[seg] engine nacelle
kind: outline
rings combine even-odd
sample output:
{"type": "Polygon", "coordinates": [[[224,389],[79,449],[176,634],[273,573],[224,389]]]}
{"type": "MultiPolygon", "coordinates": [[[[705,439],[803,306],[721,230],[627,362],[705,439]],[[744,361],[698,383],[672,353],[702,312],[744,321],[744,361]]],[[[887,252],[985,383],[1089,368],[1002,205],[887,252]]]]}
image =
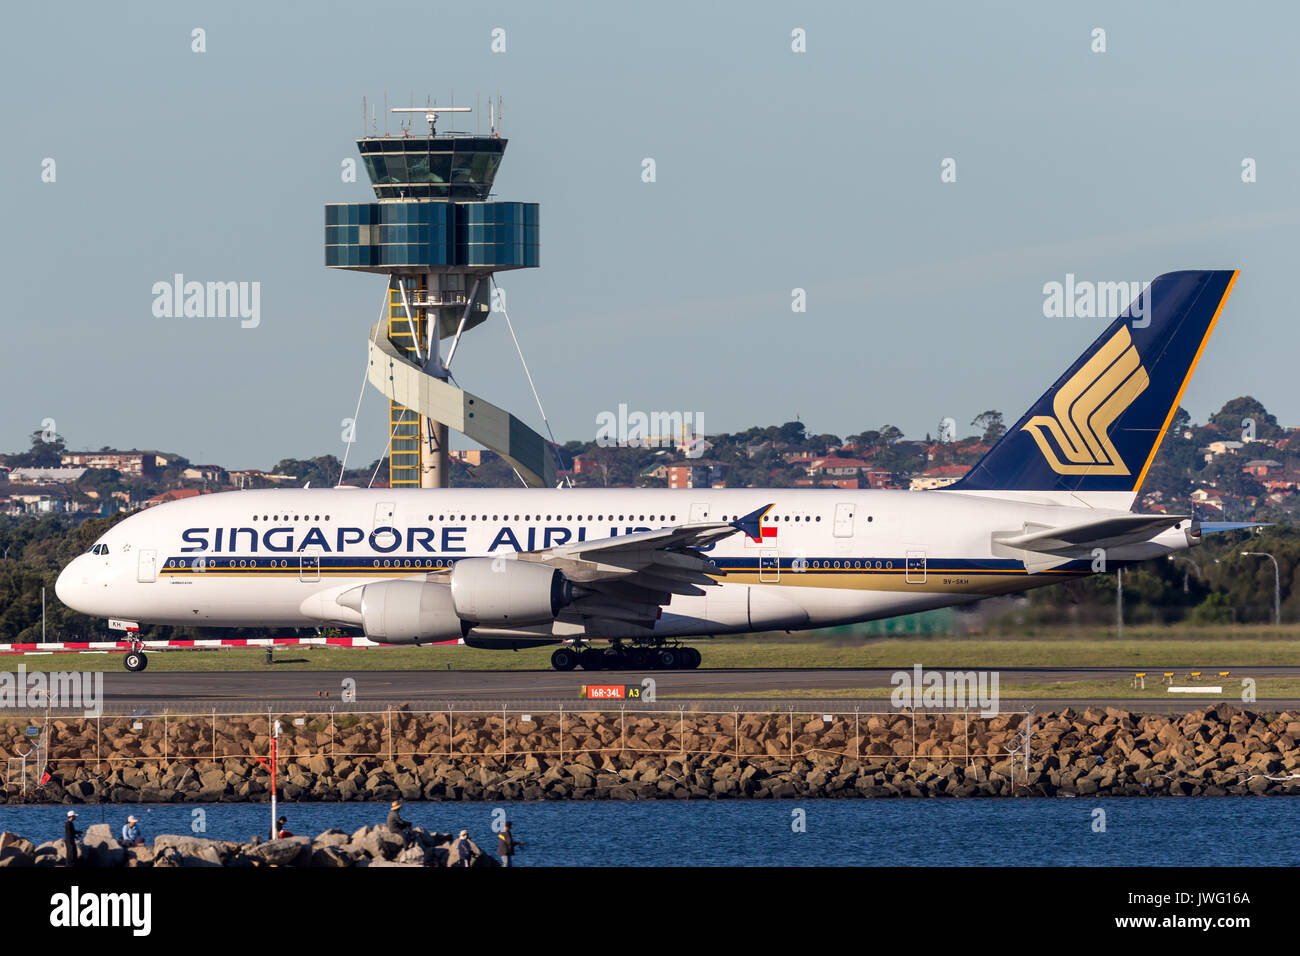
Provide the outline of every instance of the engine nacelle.
{"type": "Polygon", "coordinates": [[[361,590],[359,607],[366,636],[375,641],[387,644],[412,644],[461,639],[470,627],[456,613],[450,589],[447,585],[400,580],[366,585],[361,590]]]}
{"type": "Polygon", "coordinates": [[[573,587],[558,570],[534,563],[504,558],[468,558],[455,562],[450,575],[450,592],[456,614],[466,621],[490,627],[511,627],[552,621],[562,608],[573,600],[573,587]]]}

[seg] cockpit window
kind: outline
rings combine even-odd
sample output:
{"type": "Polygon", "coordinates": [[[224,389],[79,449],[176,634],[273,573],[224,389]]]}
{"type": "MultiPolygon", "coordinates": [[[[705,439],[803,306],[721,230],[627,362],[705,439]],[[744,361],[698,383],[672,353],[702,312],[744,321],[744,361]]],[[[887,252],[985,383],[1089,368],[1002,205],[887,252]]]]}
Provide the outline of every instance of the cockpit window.
{"type": "Polygon", "coordinates": [[[108,545],[100,543],[102,544],[97,544],[91,549],[90,553],[100,555],[107,555],[109,551],[108,545]]]}

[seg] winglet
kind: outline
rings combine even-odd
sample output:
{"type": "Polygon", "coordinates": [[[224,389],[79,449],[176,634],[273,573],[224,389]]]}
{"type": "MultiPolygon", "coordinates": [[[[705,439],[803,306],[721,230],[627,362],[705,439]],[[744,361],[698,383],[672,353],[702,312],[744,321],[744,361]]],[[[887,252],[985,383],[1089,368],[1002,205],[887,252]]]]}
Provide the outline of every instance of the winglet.
{"type": "Polygon", "coordinates": [[[762,518],[775,506],[773,502],[729,523],[733,527],[743,532],[752,540],[758,542],[762,541],[761,522],[762,518]]]}

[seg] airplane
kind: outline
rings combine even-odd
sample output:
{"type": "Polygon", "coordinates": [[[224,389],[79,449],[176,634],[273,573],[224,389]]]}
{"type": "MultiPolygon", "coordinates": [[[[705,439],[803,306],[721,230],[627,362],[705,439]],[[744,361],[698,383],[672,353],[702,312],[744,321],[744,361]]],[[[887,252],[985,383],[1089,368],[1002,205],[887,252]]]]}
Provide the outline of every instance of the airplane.
{"type": "Polygon", "coordinates": [[[505,649],[556,644],[550,662],[555,669],[698,668],[703,656],[684,641],[692,637],[849,624],[973,602],[1107,571],[1191,548],[1208,529],[1190,515],[1131,513],[1132,506],[1237,277],[1237,271],[1181,271],[1158,276],[965,476],[932,491],[811,489],[364,489],[350,487],[232,491],[169,502],[120,521],[60,572],[55,591],[65,605],[132,633],[127,670],[147,667],[139,626],[338,628],[364,632],[366,644],[420,645],[442,643],[505,649]]]}

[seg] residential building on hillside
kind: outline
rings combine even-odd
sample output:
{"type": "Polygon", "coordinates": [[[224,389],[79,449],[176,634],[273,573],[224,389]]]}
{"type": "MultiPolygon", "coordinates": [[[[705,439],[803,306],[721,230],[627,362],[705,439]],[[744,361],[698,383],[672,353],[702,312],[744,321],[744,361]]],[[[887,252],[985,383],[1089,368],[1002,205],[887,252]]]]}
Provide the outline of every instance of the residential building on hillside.
{"type": "Polygon", "coordinates": [[[61,454],[61,461],[64,466],[81,466],[86,468],[115,470],[124,476],[151,477],[167,465],[167,459],[153,452],[133,451],[110,451],[95,452],[74,452],[61,454]]]}

